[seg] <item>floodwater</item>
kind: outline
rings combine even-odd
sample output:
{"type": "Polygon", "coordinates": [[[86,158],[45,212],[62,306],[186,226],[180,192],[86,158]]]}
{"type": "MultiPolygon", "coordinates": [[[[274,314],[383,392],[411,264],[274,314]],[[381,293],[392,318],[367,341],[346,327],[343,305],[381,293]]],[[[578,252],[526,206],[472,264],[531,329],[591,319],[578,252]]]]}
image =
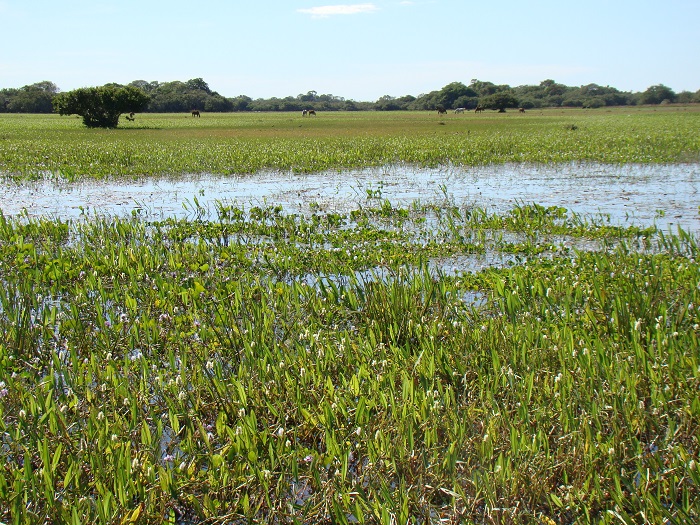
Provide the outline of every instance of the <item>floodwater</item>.
{"type": "Polygon", "coordinates": [[[155,218],[176,217],[183,218],[214,211],[217,202],[247,208],[254,206],[281,205],[287,213],[309,213],[316,210],[341,213],[360,207],[376,206],[387,199],[394,206],[406,206],[416,201],[424,204],[447,201],[457,205],[473,205],[491,212],[504,213],[519,204],[536,203],[545,206],[559,206],[587,218],[609,218],[610,224],[625,226],[646,226],[655,224],[664,231],[675,230],[679,226],[690,232],[700,232],[700,164],[632,165],[610,165],[589,163],[546,165],[512,164],[471,167],[446,167],[429,169],[398,165],[376,168],[303,174],[284,172],[264,172],[253,175],[231,176],[205,175],[134,180],[64,182],[54,180],[17,184],[7,181],[0,190],[0,208],[6,217],[24,213],[31,217],[75,218],[97,214],[122,216],[137,213],[141,216],[155,218]]]}

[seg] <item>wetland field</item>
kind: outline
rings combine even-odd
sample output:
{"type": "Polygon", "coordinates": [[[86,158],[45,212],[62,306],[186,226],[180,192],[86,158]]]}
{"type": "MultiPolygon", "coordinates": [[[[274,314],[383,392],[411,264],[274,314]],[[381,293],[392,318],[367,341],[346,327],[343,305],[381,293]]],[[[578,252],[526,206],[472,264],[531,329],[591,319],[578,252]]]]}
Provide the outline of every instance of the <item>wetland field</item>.
{"type": "Polygon", "coordinates": [[[425,112],[264,113],[183,115],[143,114],[113,130],[89,130],[75,117],[0,114],[0,523],[219,524],[686,524],[700,521],[700,107],[661,106],[442,115],[425,112]]]}

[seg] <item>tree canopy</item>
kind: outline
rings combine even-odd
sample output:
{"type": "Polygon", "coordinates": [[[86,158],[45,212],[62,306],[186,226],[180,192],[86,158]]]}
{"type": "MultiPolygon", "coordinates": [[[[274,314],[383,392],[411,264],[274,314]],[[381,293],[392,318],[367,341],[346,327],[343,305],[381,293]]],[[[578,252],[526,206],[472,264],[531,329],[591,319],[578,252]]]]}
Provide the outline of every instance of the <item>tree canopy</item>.
{"type": "MultiPolygon", "coordinates": [[[[682,103],[700,103],[700,89],[696,92],[685,91],[677,93],[663,84],[657,84],[640,93],[621,91],[613,87],[590,84],[575,87],[562,84],[548,78],[536,85],[508,86],[472,78],[468,85],[458,81],[450,83],[438,90],[416,96],[406,95],[399,97],[384,95],[374,102],[349,100],[332,94],[322,94],[313,90],[293,96],[254,99],[245,95],[229,98],[216,93],[201,77],[184,81],[165,82],[138,80],[129,83],[127,87],[138,89],[148,97],[147,104],[139,111],[152,112],[188,112],[194,109],[207,112],[251,111],[300,111],[304,109],[314,109],[318,111],[340,111],[373,110],[379,111],[420,110],[434,111],[439,105],[446,109],[492,107],[495,102],[506,100],[504,93],[509,95],[507,107],[541,108],[548,107],[577,107],[590,108],[645,104],[682,103]]],[[[63,97],[56,85],[48,80],[24,87],[0,89],[0,112],[27,113],[47,113],[59,108],[52,104],[54,99],[63,97]]],[[[114,117],[91,115],[87,120],[93,124],[100,122],[114,122],[114,117]]],[[[118,84],[108,84],[113,90],[125,87],[118,84]]],[[[65,106],[65,98],[59,105],[65,106]]]]}
{"type": "Polygon", "coordinates": [[[85,125],[91,128],[117,128],[120,114],[141,111],[147,106],[150,99],[148,95],[140,89],[130,86],[122,87],[114,85],[107,85],[100,87],[82,88],[59,94],[53,99],[53,106],[60,115],[76,114],[81,116],[85,125]]]}

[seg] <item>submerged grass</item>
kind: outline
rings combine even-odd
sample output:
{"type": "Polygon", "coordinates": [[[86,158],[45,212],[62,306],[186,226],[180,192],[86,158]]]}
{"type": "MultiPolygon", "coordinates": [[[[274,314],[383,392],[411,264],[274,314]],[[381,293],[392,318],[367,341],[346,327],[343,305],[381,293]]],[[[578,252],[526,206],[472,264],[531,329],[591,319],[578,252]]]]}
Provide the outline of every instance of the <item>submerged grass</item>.
{"type": "Polygon", "coordinates": [[[14,179],[54,177],[66,178],[136,176],[202,173],[237,174],[271,170],[307,172],[407,163],[425,166],[452,165],[478,165],[509,162],[556,162],[589,161],[613,163],[680,162],[697,162],[700,147],[700,113],[691,107],[661,111],[632,108],[621,110],[554,110],[482,115],[467,114],[442,117],[426,112],[351,112],[321,113],[315,118],[303,118],[296,113],[205,114],[200,120],[177,114],[142,114],[134,123],[124,122],[117,130],[89,130],[83,127],[80,119],[55,115],[18,115],[0,114],[0,172],[14,179]]]}
{"type": "Polygon", "coordinates": [[[0,521],[15,523],[552,523],[689,523],[700,518],[699,428],[700,424],[700,296],[697,240],[683,231],[665,235],[650,230],[624,229],[588,222],[559,208],[520,205],[502,216],[455,206],[418,204],[402,210],[386,203],[347,214],[290,215],[278,207],[242,209],[220,206],[211,218],[156,221],[95,217],[72,221],[0,217],[0,458],[0,521]],[[442,273],[432,257],[459,256],[482,252],[518,253],[519,264],[460,274],[442,273]],[[597,251],[572,250],[554,240],[563,238],[597,240],[597,251]]]}

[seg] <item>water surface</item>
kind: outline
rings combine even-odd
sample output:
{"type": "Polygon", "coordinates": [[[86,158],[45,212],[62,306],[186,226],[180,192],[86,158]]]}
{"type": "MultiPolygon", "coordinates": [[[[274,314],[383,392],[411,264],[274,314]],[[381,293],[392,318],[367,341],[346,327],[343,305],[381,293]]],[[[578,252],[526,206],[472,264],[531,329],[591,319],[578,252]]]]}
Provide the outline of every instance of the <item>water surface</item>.
{"type": "Polygon", "coordinates": [[[696,232],[700,231],[700,164],[636,165],[610,165],[590,163],[572,163],[551,165],[512,164],[474,167],[454,167],[430,169],[402,166],[304,174],[268,172],[242,176],[203,175],[135,180],[65,182],[52,180],[24,184],[6,183],[0,191],[0,208],[6,216],[24,213],[33,217],[44,216],[65,219],[94,214],[125,215],[135,213],[156,218],[192,216],[194,208],[214,210],[216,201],[244,207],[281,204],[287,213],[308,213],[312,211],[345,212],[363,206],[375,206],[386,199],[395,206],[404,206],[416,201],[427,203],[447,200],[458,205],[474,205],[492,212],[506,212],[518,204],[538,203],[544,206],[561,206],[580,215],[593,217],[608,216],[612,225],[645,226],[655,224],[664,230],[675,230],[677,226],[696,232]]]}

